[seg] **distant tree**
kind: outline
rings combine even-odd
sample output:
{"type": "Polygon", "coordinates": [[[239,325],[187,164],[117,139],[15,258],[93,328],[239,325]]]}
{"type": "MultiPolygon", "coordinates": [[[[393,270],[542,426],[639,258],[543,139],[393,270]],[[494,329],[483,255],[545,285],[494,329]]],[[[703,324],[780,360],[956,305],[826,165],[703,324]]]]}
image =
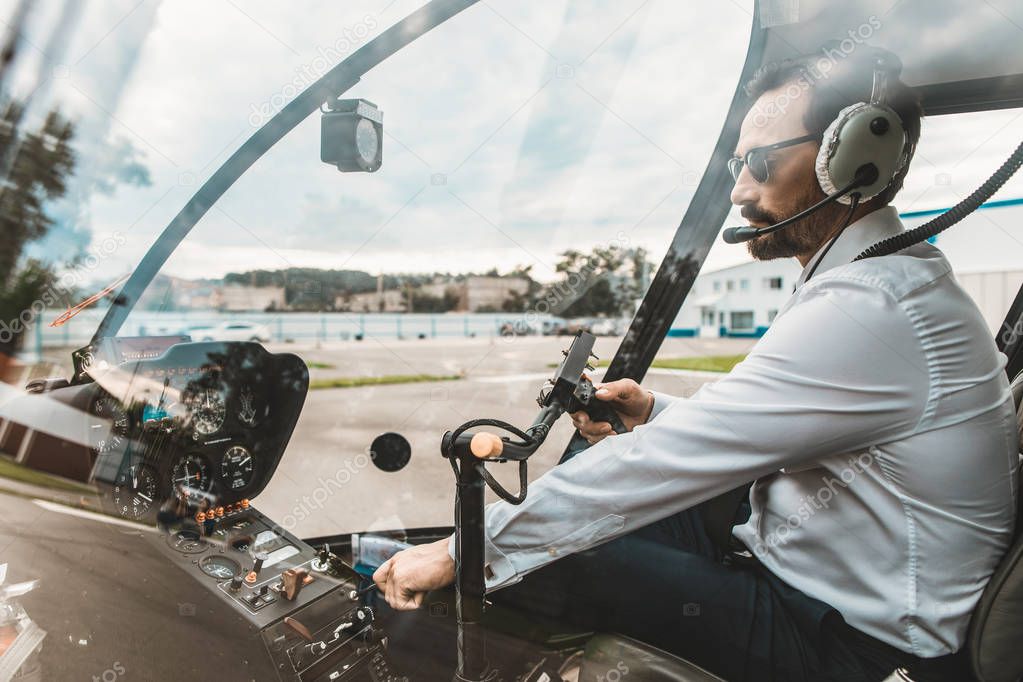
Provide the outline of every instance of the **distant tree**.
{"type": "Polygon", "coordinates": [[[609,316],[617,317],[631,312],[634,301],[643,293],[647,263],[645,250],[641,248],[627,249],[616,245],[598,246],[588,253],[577,250],[564,251],[554,269],[562,275],[560,279],[546,285],[536,296],[536,306],[542,299],[546,303],[545,307],[554,313],[566,317],[609,316]]]}
{"type": "Polygon", "coordinates": [[[23,251],[28,244],[45,236],[54,224],[44,207],[46,203],[64,195],[75,161],[70,142],[73,135],[73,125],[55,112],[50,112],[39,131],[26,133],[18,130],[21,113],[20,104],[11,102],[0,116],[0,170],[7,170],[6,177],[0,177],[0,263],[0,352],[10,357],[21,344],[27,323],[32,323],[44,307],[56,303],[55,276],[50,266],[38,260],[21,261],[23,251]]]}
{"type": "Polygon", "coordinates": [[[523,293],[512,291],[506,299],[502,302],[501,311],[506,312],[524,312],[529,309],[531,298],[528,291],[523,293]]]}

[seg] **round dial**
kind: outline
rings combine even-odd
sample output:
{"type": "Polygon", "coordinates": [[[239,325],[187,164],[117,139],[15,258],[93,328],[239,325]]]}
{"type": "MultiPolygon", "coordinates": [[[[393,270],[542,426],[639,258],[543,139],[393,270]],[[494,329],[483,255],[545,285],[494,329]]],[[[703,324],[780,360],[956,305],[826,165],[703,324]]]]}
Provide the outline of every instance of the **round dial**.
{"type": "Polygon", "coordinates": [[[247,487],[252,483],[254,470],[253,458],[250,452],[244,447],[240,445],[234,445],[227,450],[222,461],[222,479],[229,490],[236,491],[247,487]]]}
{"type": "Polygon", "coordinates": [[[241,571],[241,567],[239,563],[228,557],[220,555],[212,555],[204,558],[200,561],[199,566],[203,573],[219,580],[229,580],[241,571]]]}
{"type": "Polygon", "coordinates": [[[197,454],[187,454],[179,459],[172,469],[172,486],[176,489],[181,489],[185,494],[190,496],[194,494],[200,498],[211,490],[213,481],[210,475],[208,465],[204,457],[197,454]]]}
{"type": "Polygon", "coordinates": [[[158,480],[155,472],[147,465],[137,463],[118,473],[113,490],[113,500],[119,514],[127,518],[138,519],[146,515],[153,507],[157,496],[158,480]]]}
{"type": "Polygon", "coordinates": [[[379,137],[376,128],[370,120],[363,118],[357,122],[355,134],[357,150],[364,163],[371,164],[375,161],[379,142],[379,137]]]}
{"type": "Polygon", "coordinates": [[[210,388],[203,388],[188,395],[185,401],[191,415],[193,427],[197,435],[211,435],[220,429],[224,421],[226,410],[223,398],[218,390],[210,388]]]}
{"type": "Polygon", "coordinates": [[[208,546],[207,542],[202,538],[198,531],[190,530],[179,530],[166,536],[166,542],[172,549],[185,554],[194,554],[204,552],[208,546]]]}
{"type": "Polygon", "coordinates": [[[123,445],[129,431],[129,418],[121,403],[113,397],[108,396],[98,399],[93,403],[91,411],[93,416],[89,424],[89,442],[94,449],[101,453],[109,452],[123,445]]]}

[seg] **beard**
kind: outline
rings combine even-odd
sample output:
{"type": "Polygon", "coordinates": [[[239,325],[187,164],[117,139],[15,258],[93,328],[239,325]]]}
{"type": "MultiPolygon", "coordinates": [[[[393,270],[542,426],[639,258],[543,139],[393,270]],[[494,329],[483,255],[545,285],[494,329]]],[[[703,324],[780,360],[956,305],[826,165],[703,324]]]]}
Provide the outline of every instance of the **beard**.
{"type": "MultiPolygon", "coordinates": [[[[808,258],[814,254],[827,239],[831,237],[842,224],[849,208],[839,203],[832,203],[789,226],[775,232],[757,237],[747,242],[748,253],[756,260],[766,260],[795,257],[804,255],[808,258]]],[[[790,207],[776,213],[763,211],[756,207],[749,205],[743,207],[740,214],[748,220],[775,224],[805,209],[824,198],[819,189],[814,187],[795,200],[790,207]]]]}

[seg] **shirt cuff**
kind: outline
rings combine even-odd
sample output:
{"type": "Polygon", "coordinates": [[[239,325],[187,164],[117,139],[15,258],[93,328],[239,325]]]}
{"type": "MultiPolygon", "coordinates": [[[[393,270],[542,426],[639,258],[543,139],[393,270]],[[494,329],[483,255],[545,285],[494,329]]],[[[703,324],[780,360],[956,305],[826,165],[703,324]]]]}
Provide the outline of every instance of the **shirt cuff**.
{"type": "MultiPolygon", "coordinates": [[[[507,556],[503,553],[485,536],[485,562],[484,570],[485,586],[487,591],[511,585],[520,581],[523,576],[518,573],[507,556]]],[[[453,561],[456,561],[456,537],[453,533],[448,540],[448,552],[453,561]]]]}
{"type": "Polygon", "coordinates": [[[668,406],[678,400],[678,398],[655,391],[650,391],[654,398],[654,402],[648,422],[654,419],[668,406]]]}

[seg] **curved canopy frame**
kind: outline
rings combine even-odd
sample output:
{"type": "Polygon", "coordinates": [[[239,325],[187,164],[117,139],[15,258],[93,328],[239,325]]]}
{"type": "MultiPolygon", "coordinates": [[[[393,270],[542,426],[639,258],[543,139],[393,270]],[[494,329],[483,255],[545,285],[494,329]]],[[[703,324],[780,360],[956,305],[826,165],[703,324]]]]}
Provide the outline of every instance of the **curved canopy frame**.
{"type": "MultiPolygon", "coordinates": [[[[641,382],[694,282],[730,208],[729,195],[733,182],[724,165],[737,143],[740,124],[750,104],[743,87],[758,67],[787,58],[818,52],[828,40],[840,40],[840,50],[821,57],[838,61],[850,55],[863,43],[895,52],[903,62],[902,80],[919,91],[925,116],[1023,107],[1023,4],[1007,10],[963,0],[861,0],[840,4],[825,0],[757,0],[746,59],[721,133],[696,192],[681,221],[672,242],[623,341],[604,378],[609,381],[628,377],[641,382]]],[[[1023,311],[1023,291],[1006,322],[1011,330],[1023,311]]],[[[1016,370],[1023,369],[1023,340],[1017,340],[1020,347],[1016,370]]]]}
{"type": "Polygon", "coordinates": [[[140,297],[169,257],[198,222],[230,187],[261,157],[288,133],[326,102],[339,97],[359,82],[365,73],[416,39],[475,4],[479,0],[432,0],[425,5],[382,33],[334,67],[285,106],[247,140],[229,157],[197,191],[164,230],[122,287],[93,336],[92,343],[117,334],[140,297]]]}

